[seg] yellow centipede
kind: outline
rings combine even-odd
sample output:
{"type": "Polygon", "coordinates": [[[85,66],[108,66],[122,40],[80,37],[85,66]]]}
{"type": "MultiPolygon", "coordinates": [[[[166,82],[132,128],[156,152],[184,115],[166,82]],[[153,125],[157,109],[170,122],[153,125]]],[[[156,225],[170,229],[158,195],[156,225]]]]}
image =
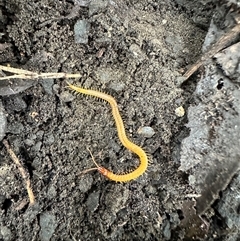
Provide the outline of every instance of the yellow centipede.
{"type": "Polygon", "coordinates": [[[74,91],[87,95],[97,97],[106,101],[109,103],[112,109],[112,113],[115,121],[118,133],[118,136],[121,142],[125,147],[139,156],[140,160],[140,165],[134,170],[126,174],[119,174],[121,175],[116,174],[101,166],[94,162],[95,163],[97,167],[96,169],[103,175],[109,179],[118,182],[127,182],[137,178],[143,174],[146,170],[148,166],[148,160],[147,155],[143,149],[129,140],[126,134],[124,126],[123,121],[119,112],[118,106],[114,98],[111,96],[107,94],[98,91],[87,89],[82,88],[68,83],[68,87],[74,91]]]}

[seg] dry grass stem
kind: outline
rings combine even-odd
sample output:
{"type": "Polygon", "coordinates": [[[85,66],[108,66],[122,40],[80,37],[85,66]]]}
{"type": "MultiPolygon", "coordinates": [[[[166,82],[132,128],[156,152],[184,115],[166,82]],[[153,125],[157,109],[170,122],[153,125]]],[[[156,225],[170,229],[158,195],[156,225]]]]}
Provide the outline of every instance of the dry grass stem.
{"type": "Polygon", "coordinates": [[[35,198],[33,192],[31,188],[31,183],[29,177],[29,176],[25,170],[17,157],[11,148],[7,140],[3,140],[3,143],[7,150],[11,158],[17,166],[20,172],[20,173],[26,184],[26,187],[28,194],[30,202],[30,205],[33,205],[35,202],[35,198]]]}
{"type": "Polygon", "coordinates": [[[0,70],[2,70],[6,72],[13,73],[13,75],[6,76],[0,77],[0,80],[13,79],[36,79],[43,78],[41,79],[54,78],[80,78],[81,76],[81,74],[77,74],[61,73],[38,73],[26,70],[15,68],[7,66],[0,65],[0,70]]]}

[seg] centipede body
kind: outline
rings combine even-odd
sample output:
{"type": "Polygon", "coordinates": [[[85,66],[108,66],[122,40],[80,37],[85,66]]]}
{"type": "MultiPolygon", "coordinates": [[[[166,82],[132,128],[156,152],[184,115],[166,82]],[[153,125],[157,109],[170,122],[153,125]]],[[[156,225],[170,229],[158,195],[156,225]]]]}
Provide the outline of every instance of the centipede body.
{"type": "Polygon", "coordinates": [[[118,133],[118,136],[122,144],[128,149],[134,153],[139,156],[140,162],[139,166],[137,168],[130,172],[125,174],[119,174],[121,175],[116,174],[101,166],[98,166],[97,170],[103,175],[109,179],[118,182],[127,182],[135,179],[142,175],[147,170],[148,164],[148,159],[147,155],[143,149],[139,146],[130,141],[126,135],[124,124],[120,114],[119,111],[117,103],[114,98],[110,95],[94,90],[82,88],[68,83],[68,87],[72,90],[78,93],[81,93],[90,96],[99,98],[104,100],[108,102],[110,105],[112,109],[112,114],[114,118],[116,125],[118,133]]]}

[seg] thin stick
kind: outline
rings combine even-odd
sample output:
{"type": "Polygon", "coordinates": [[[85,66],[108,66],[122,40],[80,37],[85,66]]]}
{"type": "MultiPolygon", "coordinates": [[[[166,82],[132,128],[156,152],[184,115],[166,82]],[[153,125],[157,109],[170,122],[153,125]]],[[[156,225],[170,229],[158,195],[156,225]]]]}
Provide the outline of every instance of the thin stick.
{"type": "Polygon", "coordinates": [[[211,58],[216,54],[222,50],[228,47],[237,39],[240,32],[240,23],[237,24],[237,25],[229,30],[219,38],[215,44],[213,44],[207,52],[203,54],[199,60],[189,68],[183,76],[186,78],[185,81],[195,72],[204,64],[204,62],[211,58]]]}
{"type": "Polygon", "coordinates": [[[19,160],[11,148],[7,140],[3,140],[3,144],[4,144],[11,158],[17,166],[26,184],[26,187],[28,194],[30,202],[30,205],[33,205],[35,202],[35,198],[33,192],[31,188],[31,184],[30,180],[28,176],[29,176],[21,164],[19,160]]]}

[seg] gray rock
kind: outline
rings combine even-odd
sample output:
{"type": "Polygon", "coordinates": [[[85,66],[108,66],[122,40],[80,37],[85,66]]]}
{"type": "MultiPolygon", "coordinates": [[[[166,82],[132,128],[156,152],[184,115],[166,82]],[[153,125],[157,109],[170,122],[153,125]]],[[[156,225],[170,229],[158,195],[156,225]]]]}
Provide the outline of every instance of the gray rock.
{"type": "Polygon", "coordinates": [[[26,103],[21,96],[15,95],[16,96],[11,96],[8,98],[9,97],[2,99],[4,100],[3,104],[4,103],[5,108],[8,112],[12,112],[11,113],[15,111],[18,112],[22,111],[22,110],[26,109],[27,105],[26,103]]]}
{"type": "Polygon", "coordinates": [[[163,236],[164,236],[166,240],[170,240],[171,238],[171,231],[170,222],[167,220],[166,220],[163,225],[163,236]]]}
{"type": "MultiPolygon", "coordinates": [[[[233,177],[240,169],[240,164],[239,160],[240,156],[239,150],[240,142],[240,92],[238,84],[240,77],[239,73],[240,51],[240,44],[235,44],[215,56],[218,66],[213,61],[205,66],[205,75],[200,80],[193,95],[195,99],[195,104],[190,105],[188,112],[188,122],[187,126],[191,131],[189,136],[182,141],[180,163],[180,170],[186,172],[191,171],[190,184],[199,195],[197,199],[196,207],[198,215],[203,214],[219,196],[219,192],[225,189],[233,177]],[[223,72],[219,70],[219,65],[223,67],[223,72]]],[[[228,225],[233,227],[232,220],[238,221],[231,216],[228,221],[228,225]]],[[[216,31],[216,25],[212,24],[208,32],[216,31]],[[215,29],[210,29],[212,25],[215,29]]],[[[211,40],[205,42],[207,45],[211,40]]],[[[236,203],[231,206],[238,204],[236,199],[236,203]]]]}
{"type": "Polygon", "coordinates": [[[40,81],[40,82],[44,89],[47,94],[52,95],[53,93],[53,89],[54,79],[44,79],[40,81]]]}
{"type": "Polygon", "coordinates": [[[36,80],[26,79],[11,79],[11,83],[9,80],[1,80],[0,83],[0,96],[4,96],[16,94],[25,90],[29,88],[34,85],[34,84],[38,82],[36,80]]]}
{"type": "Polygon", "coordinates": [[[91,175],[83,175],[81,179],[81,183],[80,181],[78,187],[80,191],[81,192],[85,193],[91,189],[93,181],[93,179],[91,175]]]}
{"type": "Polygon", "coordinates": [[[18,122],[11,122],[13,123],[9,123],[7,128],[7,132],[10,133],[15,134],[19,134],[24,131],[24,125],[23,127],[22,123],[18,122]]]}
{"type": "Polygon", "coordinates": [[[90,28],[90,22],[89,24],[88,20],[84,19],[83,20],[79,20],[75,23],[74,28],[75,43],[82,43],[87,44],[88,42],[88,36],[90,28]]]}
{"type": "Polygon", "coordinates": [[[32,151],[36,152],[37,153],[41,150],[42,144],[42,143],[43,142],[39,141],[32,147],[32,151]]]}
{"type": "Polygon", "coordinates": [[[40,225],[41,229],[39,234],[40,238],[41,241],[49,241],[51,238],[54,232],[56,227],[57,227],[57,222],[55,216],[47,212],[40,214],[40,225]]]}
{"type": "Polygon", "coordinates": [[[99,204],[99,200],[100,192],[98,191],[96,192],[94,192],[89,195],[87,201],[87,206],[88,210],[93,212],[97,209],[99,204]]]}

